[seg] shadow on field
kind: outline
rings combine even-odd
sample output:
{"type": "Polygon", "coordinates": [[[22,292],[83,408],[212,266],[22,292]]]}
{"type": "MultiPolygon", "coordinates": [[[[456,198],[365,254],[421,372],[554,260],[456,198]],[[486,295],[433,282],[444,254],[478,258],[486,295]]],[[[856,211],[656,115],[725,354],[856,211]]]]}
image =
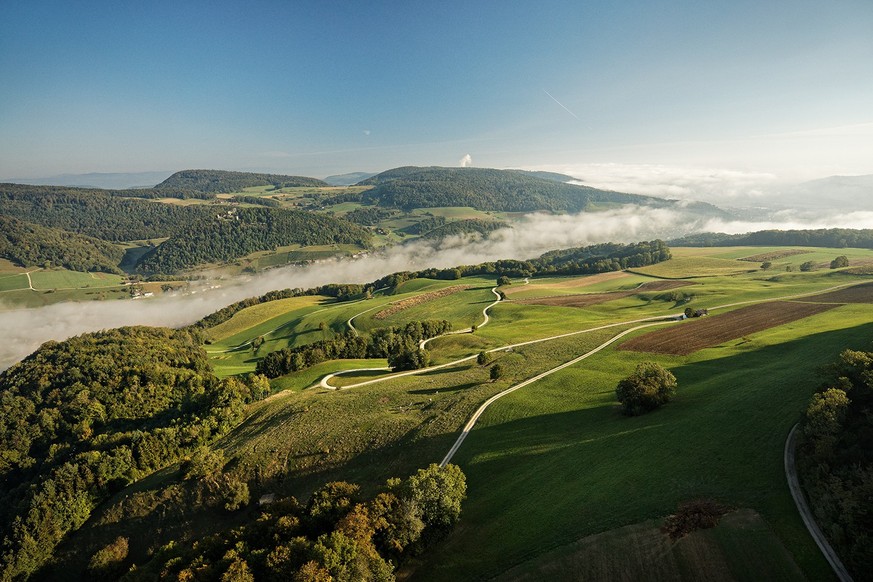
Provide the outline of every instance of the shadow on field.
{"type": "Polygon", "coordinates": [[[438,376],[438,375],[454,373],[462,371],[469,368],[471,366],[468,364],[460,364],[462,365],[453,366],[416,374],[416,376],[423,377],[438,376]]]}
{"type": "Polygon", "coordinates": [[[873,322],[851,328],[820,333],[783,343],[714,359],[667,367],[678,377],[677,398],[657,411],[638,417],[624,417],[618,411],[612,391],[615,385],[586,384],[585,367],[608,370],[616,382],[633,368],[634,362],[622,363],[613,353],[549,380],[534,384],[498,402],[479,422],[452,460],[468,475],[468,497],[460,525],[441,547],[428,555],[418,572],[428,572],[426,579],[489,578],[546,551],[588,535],[672,513],[679,502],[706,496],[736,507],[749,507],[759,512],[788,547],[810,580],[827,576],[828,569],[802,525],[785,484],[782,460],[785,437],[822,381],[820,372],[845,349],[871,349],[873,322]]]}
{"type": "Polygon", "coordinates": [[[477,382],[471,382],[459,385],[448,388],[423,389],[419,390],[410,390],[409,394],[423,394],[427,395],[432,394],[457,392],[477,387],[481,384],[477,382]]]}

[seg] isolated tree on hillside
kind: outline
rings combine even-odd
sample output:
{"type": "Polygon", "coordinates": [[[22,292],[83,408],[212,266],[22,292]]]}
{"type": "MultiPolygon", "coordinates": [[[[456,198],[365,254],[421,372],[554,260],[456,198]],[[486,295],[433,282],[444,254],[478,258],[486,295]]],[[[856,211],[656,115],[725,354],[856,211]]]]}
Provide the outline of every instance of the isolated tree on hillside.
{"type": "Polygon", "coordinates": [[[477,357],[477,364],[481,366],[486,365],[491,361],[491,357],[486,351],[481,351],[477,357]]]}
{"type": "Polygon", "coordinates": [[[803,272],[809,272],[815,270],[816,266],[816,263],[812,261],[806,261],[800,265],[800,271],[803,272]]]}
{"type": "Polygon", "coordinates": [[[634,373],[619,382],[616,388],[616,395],[622,406],[623,413],[630,416],[640,415],[655,409],[668,402],[675,393],[677,385],[676,377],[670,372],[655,362],[642,362],[636,368],[634,373]]]}
{"type": "Polygon", "coordinates": [[[766,270],[772,267],[772,263],[769,261],[764,261],[760,266],[760,267],[762,270],[766,270]]]}
{"type": "Polygon", "coordinates": [[[497,286],[511,285],[512,283],[511,279],[507,276],[503,275],[505,276],[500,276],[497,280],[497,286]]]}
{"type": "Polygon", "coordinates": [[[495,381],[501,378],[503,375],[502,366],[498,363],[496,363],[490,367],[490,380],[495,381]]]}

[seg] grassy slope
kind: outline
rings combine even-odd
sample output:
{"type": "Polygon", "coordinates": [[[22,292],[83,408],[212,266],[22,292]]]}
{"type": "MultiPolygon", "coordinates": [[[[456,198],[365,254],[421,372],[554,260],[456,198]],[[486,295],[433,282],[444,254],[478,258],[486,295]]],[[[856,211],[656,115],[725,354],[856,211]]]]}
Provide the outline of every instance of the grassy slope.
{"type": "Polygon", "coordinates": [[[716,528],[694,532],[674,542],[660,532],[660,520],[651,520],[586,537],[571,544],[557,548],[506,572],[497,578],[502,581],[532,582],[542,580],[558,581],[585,580],[701,580],[804,580],[802,573],[764,520],[752,510],[738,510],[725,515],[716,528]]]}
{"type": "Polygon", "coordinates": [[[801,567],[815,579],[827,574],[827,568],[804,530],[785,485],[781,459],[785,437],[816,386],[815,370],[833,359],[842,349],[868,347],[873,333],[872,306],[850,306],[739,340],[730,345],[701,351],[687,358],[656,357],[677,375],[681,396],[663,410],[638,418],[623,418],[616,412],[613,387],[637,362],[652,359],[651,355],[609,351],[500,400],[485,414],[455,459],[468,475],[469,498],[461,526],[448,541],[418,572],[422,579],[452,579],[460,575],[494,575],[545,550],[591,534],[670,513],[680,501],[699,496],[711,496],[740,507],[750,507],[760,512],[790,549],[801,567]]]}
{"type": "MultiPolygon", "coordinates": [[[[808,576],[818,579],[828,571],[799,522],[784,486],[781,461],[783,440],[815,386],[814,370],[846,347],[867,347],[873,334],[873,306],[845,307],[682,358],[657,358],[673,369],[680,381],[680,397],[664,410],[635,420],[617,415],[613,400],[615,383],[648,355],[609,350],[499,401],[483,417],[454,460],[468,473],[469,495],[459,529],[416,573],[421,577],[447,580],[494,573],[578,538],[671,513],[677,502],[695,495],[708,495],[758,511],[790,550],[808,576]]],[[[235,460],[228,466],[250,478],[254,494],[269,490],[304,496],[320,482],[337,479],[358,481],[368,488],[443,456],[471,411],[490,394],[576,356],[621,330],[617,328],[521,348],[500,357],[507,377],[495,383],[486,382],[487,368],[467,364],[342,392],[303,390],[329,371],[384,365],[384,360],[329,363],[273,381],[274,388],[287,391],[255,406],[249,419],[220,445],[235,460]]],[[[492,322],[475,333],[440,339],[427,346],[437,361],[473,354],[483,349],[605,323],[681,310],[671,303],[630,297],[582,309],[502,304],[494,308],[492,322]]],[[[827,271],[812,273],[757,272],[735,277],[716,276],[699,279],[692,305],[704,306],[828,287],[856,279],[827,271]]],[[[125,492],[105,508],[99,522],[79,539],[93,541],[70,550],[86,556],[122,532],[141,543],[160,535],[161,515],[221,527],[232,516],[187,516],[185,508],[165,505],[160,489],[176,480],[169,471],[148,485],[153,494],[137,520],[118,526],[125,492]]],[[[348,317],[366,308],[432,289],[465,281],[415,281],[405,284],[400,295],[338,306],[335,311],[305,315],[286,339],[295,341],[328,315],[330,328],[342,330],[348,317]]],[[[457,312],[487,304],[478,295],[457,312]]],[[[489,280],[482,279],[481,295],[487,299],[489,280]]],[[[737,250],[707,249],[712,255],[737,250]]],[[[428,317],[445,316],[435,308],[428,317]]],[[[550,281],[562,293],[560,282],[550,281]]]]}

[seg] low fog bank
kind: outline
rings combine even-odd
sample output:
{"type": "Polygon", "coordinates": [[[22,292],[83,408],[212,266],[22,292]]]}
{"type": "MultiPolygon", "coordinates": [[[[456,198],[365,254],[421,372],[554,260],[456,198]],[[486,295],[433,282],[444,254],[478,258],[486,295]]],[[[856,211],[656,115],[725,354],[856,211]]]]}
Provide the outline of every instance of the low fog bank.
{"type": "Polygon", "coordinates": [[[185,326],[230,303],[275,289],[312,287],[329,283],[365,283],[397,271],[447,267],[508,258],[529,259],[550,250],[606,242],[631,242],[656,238],[670,239],[697,232],[725,232],[733,234],[775,228],[873,227],[873,212],[859,212],[829,217],[784,213],[774,222],[728,222],[701,218],[675,210],[628,206],[617,210],[558,216],[539,214],[529,215],[509,228],[494,232],[486,239],[457,237],[444,240],[435,245],[417,241],[360,257],[322,261],[308,266],[289,266],[230,281],[208,281],[192,284],[193,294],[150,299],[64,303],[39,308],[0,311],[0,327],[4,332],[4,342],[0,343],[0,369],[5,369],[33,351],[46,340],[61,340],[83,333],[128,325],[185,326]]]}

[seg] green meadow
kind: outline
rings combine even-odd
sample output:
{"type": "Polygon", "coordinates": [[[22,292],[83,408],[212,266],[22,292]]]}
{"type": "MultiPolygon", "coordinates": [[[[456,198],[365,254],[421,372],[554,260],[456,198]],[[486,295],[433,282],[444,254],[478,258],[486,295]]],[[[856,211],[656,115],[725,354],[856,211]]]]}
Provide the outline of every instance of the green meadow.
{"type": "MultiPolygon", "coordinates": [[[[802,524],[786,486],[782,460],[785,438],[820,382],[819,371],[845,349],[869,349],[873,335],[873,297],[870,303],[843,304],[830,311],[732,339],[681,357],[620,350],[621,340],[584,360],[499,399],[487,409],[453,459],[467,474],[468,490],[460,524],[428,554],[405,566],[400,574],[413,580],[504,579],[568,579],[552,574],[575,569],[593,578],[612,571],[617,579],[638,578],[655,554],[662,560],[650,579],[694,579],[702,571],[717,579],[828,579],[829,569],[802,524]],[[675,373],[679,386],[676,398],[664,408],[637,418],[620,415],[614,393],[617,382],[642,361],[656,361],[675,373]],[[720,526],[671,546],[658,537],[657,527],[680,503],[700,497],[713,499],[733,509],[720,526]],[[616,570],[615,552],[638,540],[650,545],[627,553],[624,565],[616,570]]],[[[807,273],[738,259],[781,250],[776,248],[673,249],[676,258],[656,267],[659,273],[584,277],[535,278],[527,285],[515,280],[507,299],[491,307],[489,323],[474,332],[439,337],[426,345],[434,363],[448,365],[403,376],[365,369],[386,367],[385,360],[331,361],[272,380],[273,396],[251,406],[245,422],[216,444],[228,459],[226,469],[248,482],[253,498],[268,492],[304,498],[322,482],[337,480],[355,481],[371,492],[387,479],[442,459],[473,412],[488,398],[520,382],[576,358],[637,324],[624,322],[677,315],[687,306],[710,308],[814,293],[873,279],[825,266],[807,273]],[[617,292],[583,308],[523,303],[520,299],[581,296],[617,292]],[[636,287],[659,276],[688,280],[696,284],[660,292],[636,287]],[[322,378],[339,370],[348,373],[330,378],[330,390],[318,385],[322,378]],[[498,363],[503,375],[493,382],[488,372],[498,363]],[[489,363],[479,366],[474,356],[488,351],[489,363]]],[[[351,303],[320,297],[301,297],[249,307],[207,332],[214,342],[206,347],[218,375],[246,373],[270,350],[312,342],[345,331],[350,317],[359,333],[418,319],[451,319],[456,331],[482,321],[482,309],[494,301],[491,278],[468,278],[452,281],[418,279],[404,283],[393,293],[351,303]],[[375,316],[395,303],[419,298],[381,320],[375,316]],[[458,284],[471,286],[441,298],[432,293],[458,284]],[[247,342],[261,335],[266,341],[256,353],[247,342]]],[[[186,511],[179,473],[170,469],[140,485],[134,500],[123,491],[66,544],[67,555],[90,555],[118,535],[181,536],[181,532],[212,531],[233,525],[234,515],[186,511]],[[166,515],[182,520],[169,527],[166,515]]],[[[820,249],[771,261],[799,264],[811,259],[823,264],[844,253],[851,265],[873,260],[873,252],[855,249],[820,249]]],[[[624,339],[652,332],[643,328],[624,339]]]]}

